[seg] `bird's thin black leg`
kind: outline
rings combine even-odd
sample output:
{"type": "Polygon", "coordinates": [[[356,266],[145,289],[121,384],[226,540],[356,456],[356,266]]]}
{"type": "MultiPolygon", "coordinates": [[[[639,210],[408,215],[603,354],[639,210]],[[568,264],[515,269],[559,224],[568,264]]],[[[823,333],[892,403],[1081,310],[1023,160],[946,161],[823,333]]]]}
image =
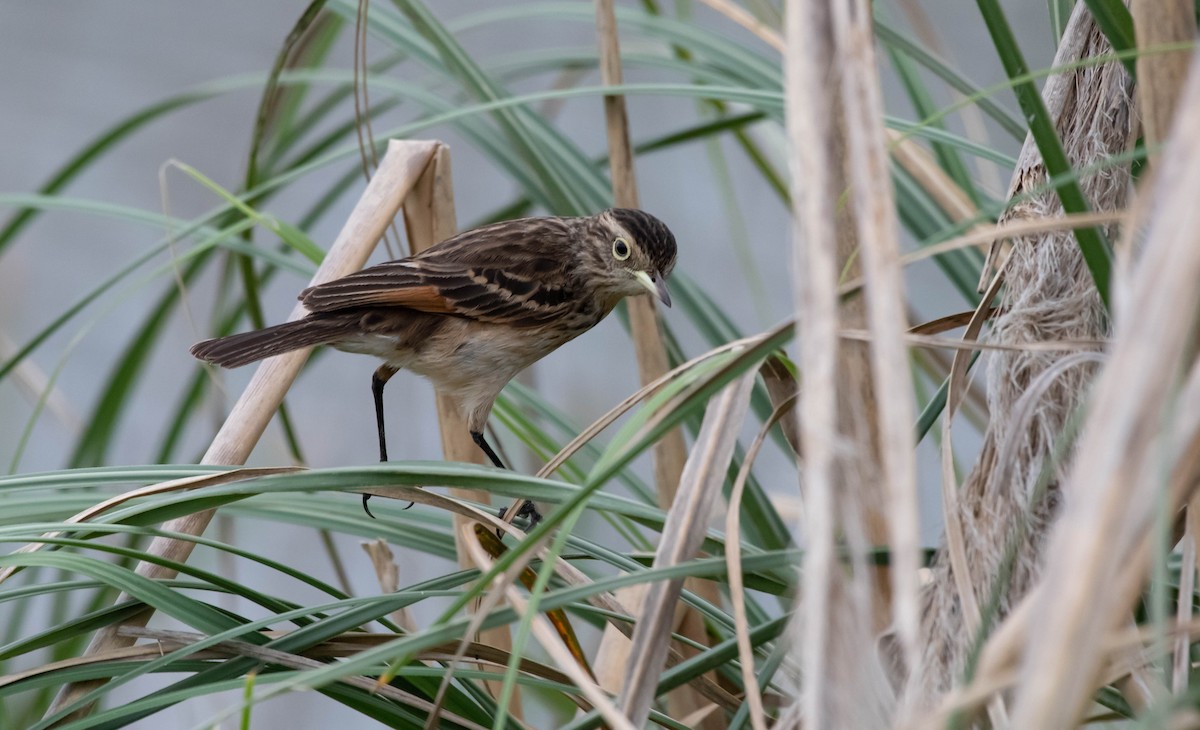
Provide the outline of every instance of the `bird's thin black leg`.
{"type": "Polygon", "coordinates": [[[503,469],[507,469],[495,452],[486,441],[483,433],[479,431],[471,431],[470,434],[472,439],[483,451],[490,459],[494,466],[503,469]]]}
{"type": "MultiPolygon", "coordinates": [[[[496,467],[503,469],[507,469],[494,451],[487,442],[482,432],[471,430],[470,434],[473,440],[489,458],[496,467]]],[[[543,518],[531,500],[522,500],[517,513],[517,517],[525,517],[529,519],[531,526],[536,525],[543,518]]],[[[502,507],[499,511],[499,517],[503,519],[507,509],[502,507]]],[[[502,532],[497,535],[502,537],[502,532]]]]}
{"type": "Polygon", "coordinates": [[[372,375],[372,392],[374,400],[379,445],[380,461],[385,463],[388,459],[385,432],[383,396],[384,387],[389,380],[398,370],[382,364],[372,375]]]}
{"type": "MultiPolygon", "coordinates": [[[[383,394],[384,388],[389,379],[396,373],[397,369],[383,364],[372,375],[372,392],[374,400],[379,445],[380,463],[388,461],[387,454],[383,400],[383,394]]],[[[368,506],[369,494],[363,494],[362,499],[363,509],[370,517],[375,518],[368,506]]]]}

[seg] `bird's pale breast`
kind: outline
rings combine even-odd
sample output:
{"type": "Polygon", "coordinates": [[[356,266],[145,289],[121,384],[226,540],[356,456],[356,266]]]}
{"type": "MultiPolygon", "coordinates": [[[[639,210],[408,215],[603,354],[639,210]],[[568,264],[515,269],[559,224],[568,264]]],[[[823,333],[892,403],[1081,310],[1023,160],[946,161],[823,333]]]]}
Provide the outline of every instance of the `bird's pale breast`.
{"type": "Polygon", "coordinates": [[[399,369],[406,369],[428,378],[439,392],[454,394],[468,418],[477,413],[484,418],[496,396],[517,373],[598,323],[606,312],[588,307],[564,315],[548,327],[515,327],[482,322],[465,318],[427,315],[396,310],[392,317],[377,316],[373,321],[364,321],[359,331],[334,345],[339,350],[374,356],[399,369]]]}

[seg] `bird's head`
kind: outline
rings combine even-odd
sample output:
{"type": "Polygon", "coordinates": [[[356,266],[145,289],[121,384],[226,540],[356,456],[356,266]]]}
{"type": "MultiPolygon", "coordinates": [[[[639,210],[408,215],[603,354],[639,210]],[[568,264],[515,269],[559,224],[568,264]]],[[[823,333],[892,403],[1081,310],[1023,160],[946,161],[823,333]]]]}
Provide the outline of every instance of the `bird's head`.
{"type": "Polygon", "coordinates": [[[675,265],[677,250],[674,236],[663,222],[649,214],[637,209],[613,208],[596,215],[599,226],[599,236],[596,240],[595,258],[601,262],[605,287],[618,297],[650,293],[666,306],[670,307],[671,301],[666,282],[675,265]]]}

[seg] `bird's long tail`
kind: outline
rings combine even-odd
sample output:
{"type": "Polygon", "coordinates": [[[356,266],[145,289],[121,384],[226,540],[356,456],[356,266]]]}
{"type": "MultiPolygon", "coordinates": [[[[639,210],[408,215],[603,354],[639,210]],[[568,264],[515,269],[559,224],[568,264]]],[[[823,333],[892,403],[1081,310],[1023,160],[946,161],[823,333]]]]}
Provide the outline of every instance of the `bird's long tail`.
{"type": "Polygon", "coordinates": [[[307,347],[333,343],[346,336],[346,319],[339,317],[310,317],[254,331],[203,341],[193,345],[190,351],[197,358],[227,368],[234,368],[276,355],[307,347]]]}

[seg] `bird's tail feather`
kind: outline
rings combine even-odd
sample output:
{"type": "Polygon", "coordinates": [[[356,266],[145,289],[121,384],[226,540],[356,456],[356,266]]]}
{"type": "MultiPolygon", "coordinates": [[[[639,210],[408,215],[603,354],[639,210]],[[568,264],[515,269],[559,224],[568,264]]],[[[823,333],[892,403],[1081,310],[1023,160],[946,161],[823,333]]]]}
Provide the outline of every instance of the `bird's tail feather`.
{"type": "Polygon", "coordinates": [[[203,341],[193,345],[190,351],[197,358],[227,368],[234,368],[266,358],[306,347],[328,344],[338,340],[345,335],[345,321],[339,318],[310,317],[254,331],[203,341]]]}

